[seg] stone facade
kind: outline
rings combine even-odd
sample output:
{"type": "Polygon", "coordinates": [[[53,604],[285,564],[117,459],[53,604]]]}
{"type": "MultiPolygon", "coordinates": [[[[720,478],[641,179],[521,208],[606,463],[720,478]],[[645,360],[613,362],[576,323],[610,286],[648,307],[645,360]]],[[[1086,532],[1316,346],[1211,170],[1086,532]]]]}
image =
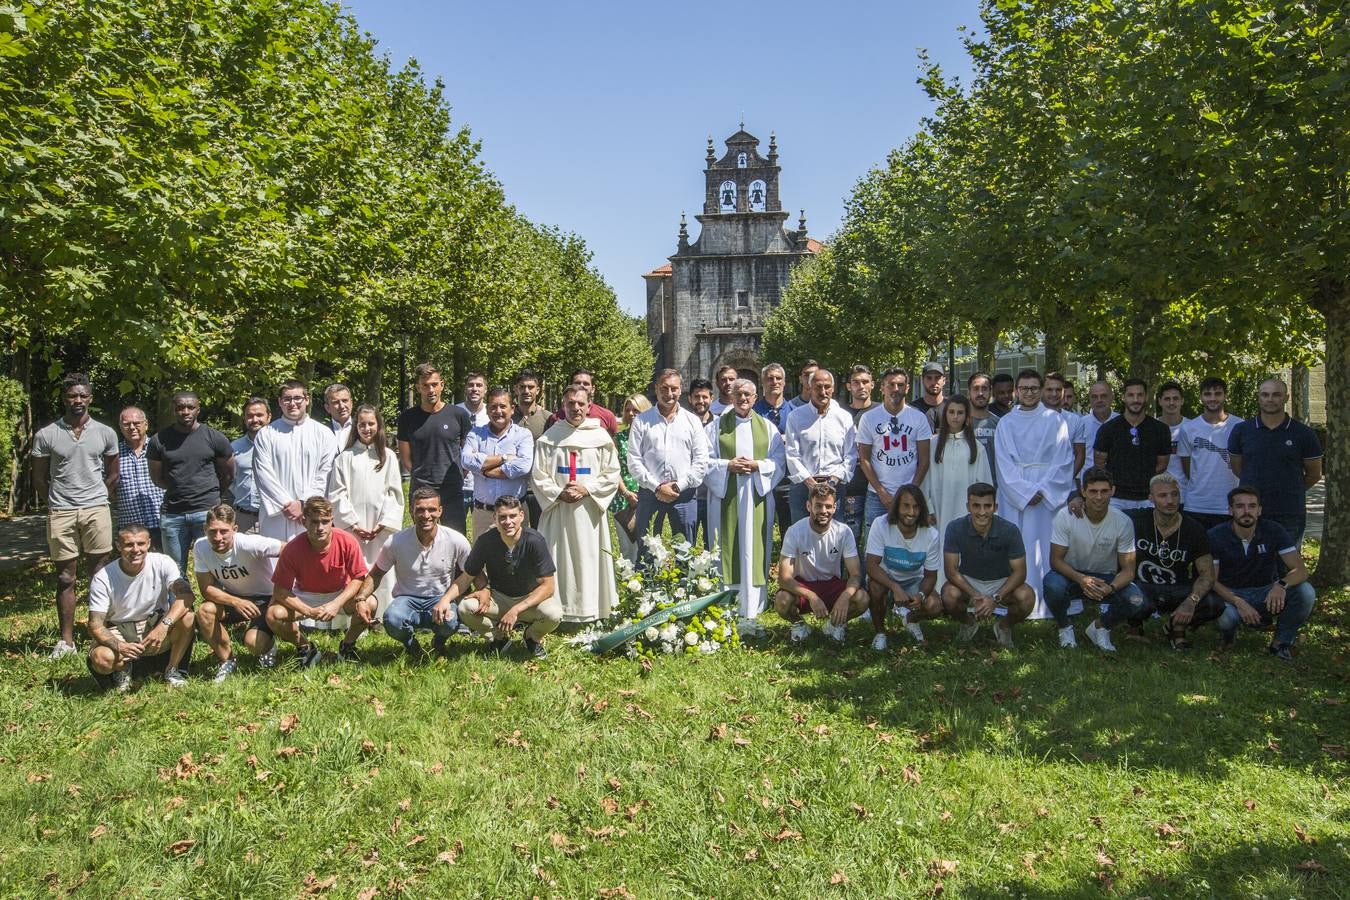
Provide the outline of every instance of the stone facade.
{"type": "Polygon", "coordinates": [[[718,368],[729,363],[758,384],[759,348],[766,318],[778,304],[794,264],[819,250],[821,244],[807,236],[804,212],[795,231],[783,227],[790,214],[782,210],[779,194],[779,170],[776,138],[771,135],[767,158],[758,152],[759,140],[742,129],[725,140],[726,152],[718,159],[711,137],[707,145],[704,208],[696,218],[702,228],[697,240],[690,242],[686,220],[681,216],[677,250],[666,264],[646,274],[648,334],[654,348],[657,368],[676,368],[687,382],[694,377],[711,377],[718,368]]]}

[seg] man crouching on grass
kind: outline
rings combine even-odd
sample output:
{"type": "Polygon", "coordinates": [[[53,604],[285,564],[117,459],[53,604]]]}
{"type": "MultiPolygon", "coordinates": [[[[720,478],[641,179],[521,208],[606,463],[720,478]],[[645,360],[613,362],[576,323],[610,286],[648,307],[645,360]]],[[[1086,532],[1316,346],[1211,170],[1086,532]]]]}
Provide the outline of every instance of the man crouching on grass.
{"type": "Polygon", "coordinates": [[[176,687],[186,685],[186,674],[181,667],[191,647],[193,636],[193,592],[171,557],[150,551],[150,533],[144,525],[131,524],[120,527],[117,536],[118,558],[93,574],[89,592],[89,630],[95,642],[88,659],[88,667],[101,687],[125,691],[131,688],[133,672],[143,675],[162,669],[167,684],[176,687]]]}
{"type": "Polygon", "coordinates": [[[794,523],[783,536],[779,572],[779,590],[775,598],[775,608],[783,618],[794,623],[789,635],[794,642],[805,640],[813,631],[802,615],[808,611],[825,621],[823,632],[838,642],[843,643],[847,621],[860,615],[868,606],[868,593],[861,588],[861,569],[852,529],[834,520],[837,493],[829,483],[817,483],[810,488],[807,500],[807,517],[794,523]]]}
{"type": "Polygon", "coordinates": [[[322,657],[318,647],[300,634],[298,623],[305,618],[325,622],[344,612],[352,619],[338,650],[339,660],[359,662],[354,645],[359,636],[374,623],[377,601],[371,595],[371,585],[363,555],[355,537],[333,527],[333,506],[325,499],[315,495],[304,502],[302,513],[306,532],[291,539],[280,553],[272,578],[273,592],[266,613],[266,620],[277,640],[296,645],[300,665],[307,668],[317,665],[322,657]]]}

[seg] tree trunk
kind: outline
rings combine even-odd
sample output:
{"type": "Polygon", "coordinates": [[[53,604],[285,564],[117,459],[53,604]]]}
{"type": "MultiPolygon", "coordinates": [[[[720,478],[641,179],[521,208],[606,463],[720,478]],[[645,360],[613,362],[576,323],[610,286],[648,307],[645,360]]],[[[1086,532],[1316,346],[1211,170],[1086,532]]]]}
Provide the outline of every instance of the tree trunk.
{"type": "Polygon", "coordinates": [[[1136,310],[1133,318],[1130,339],[1129,368],[1128,373],[1129,377],[1143,379],[1148,385],[1150,390],[1156,390],[1160,364],[1154,343],[1151,339],[1154,328],[1154,316],[1152,310],[1160,309],[1162,305],[1152,299],[1144,299],[1136,310]]]}
{"type": "Polygon", "coordinates": [[[976,370],[992,374],[994,369],[996,348],[1000,330],[997,321],[990,319],[984,319],[977,325],[976,370]]]}
{"type": "MultiPolygon", "coordinates": [[[[1047,323],[1044,332],[1043,348],[1044,352],[1044,374],[1052,372],[1063,373],[1066,367],[1066,360],[1067,356],[1061,330],[1056,323],[1047,323]]],[[[1055,313],[1058,314],[1058,306],[1055,313]]]]}
{"type": "Polygon", "coordinates": [[[1320,558],[1312,580],[1321,589],[1350,585],[1350,285],[1338,279],[1325,279],[1320,286],[1314,305],[1322,312],[1326,326],[1325,349],[1327,427],[1327,439],[1324,451],[1324,476],[1326,480],[1326,497],[1320,558]]]}
{"type": "Polygon", "coordinates": [[[14,444],[14,455],[10,462],[9,481],[6,508],[12,515],[35,507],[32,495],[30,457],[35,430],[32,396],[32,358],[30,348],[24,347],[19,349],[11,359],[11,374],[21,385],[24,399],[20,412],[14,444]]]}
{"type": "Polygon", "coordinates": [[[1307,365],[1297,364],[1290,369],[1290,394],[1291,416],[1300,421],[1305,422],[1309,419],[1308,370],[1307,365]]]}
{"type": "Polygon", "coordinates": [[[366,377],[364,387],[364,395],[365,401],[379,408],[382,404],[382,379],[385,363],[384,352],[375,349],[368,356],[366,377]]]}

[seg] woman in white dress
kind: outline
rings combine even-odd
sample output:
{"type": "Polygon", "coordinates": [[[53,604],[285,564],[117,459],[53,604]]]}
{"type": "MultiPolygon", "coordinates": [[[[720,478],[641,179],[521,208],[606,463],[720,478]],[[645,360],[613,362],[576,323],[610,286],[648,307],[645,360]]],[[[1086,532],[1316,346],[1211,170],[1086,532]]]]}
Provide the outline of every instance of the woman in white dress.
{"type": "MultiPolygon", "coordinates": [[[[939,410],[939,427],[931,443],[931,464],[923,486],[931,508],[931,522],[937,527],[939,535],[945,537],[947,525],[953,520],[966,515],[967,488],[975,482],[992,483],[991,462],[974,436],[970,402],[963,396],[957,395],[949,398],[939,410]]],[[[939,585],[945,582],[944,572],[939,568],[939,585]]]]}
{"type": "MultiPolygon", "coordinates": [[[[396,455],[387,445],[383,417],[376,408],[363,403],[355,411],[346,446],[335,459],[329,482],[329,499],[334,508],[334,524],[356,537],[368,567],[372,567],[382,547],[402,527],[405,503],[399,464],[396,455]]],[[[393,578],[385,578],[376,592],[378,601],[377,622],[390,602],[393,578]]]]}

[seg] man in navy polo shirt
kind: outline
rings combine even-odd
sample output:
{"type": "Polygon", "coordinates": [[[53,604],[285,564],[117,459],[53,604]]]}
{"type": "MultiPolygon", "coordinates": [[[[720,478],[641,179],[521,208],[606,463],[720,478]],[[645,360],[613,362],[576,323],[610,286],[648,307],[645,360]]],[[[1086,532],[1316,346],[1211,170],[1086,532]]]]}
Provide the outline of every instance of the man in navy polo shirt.
{"type": "Polygon", "coordinates": [[[1281,525],[1293,536],[1295,548],[1301,544],[1306,526],[1306,491],[1322,478],[1322,449],[1313,430],[1284,413],[1289,391],[1283,381],[1273,378],[1260,384],[1258,398],[1259,416],[1239,423],[1230,434],[1228,446],[1230,465],[1240,484],[1256,487],[1262,500],[1264,517],[1281,525]]]}
{"type": "Polygon", "coordinates": [[[1218,622],[1222,649],[1232,648],[1240,624],[1254,626],[1276,620],[1276,635],[1267,651],[1285,661],[1291,660],[1291,648],[1298,631],[1310,616],[1315,596],[1294,539],[1282,525],[1263,517],[1260,495],[1254,487],[1241,485],[1228,492],[1231,521],[1214,527],[1208,534],[1216,575],[1213,593],[1228,605],[1218,622]],[[1288,572],[1280,577],[1281,561],[1288,572]]]}

